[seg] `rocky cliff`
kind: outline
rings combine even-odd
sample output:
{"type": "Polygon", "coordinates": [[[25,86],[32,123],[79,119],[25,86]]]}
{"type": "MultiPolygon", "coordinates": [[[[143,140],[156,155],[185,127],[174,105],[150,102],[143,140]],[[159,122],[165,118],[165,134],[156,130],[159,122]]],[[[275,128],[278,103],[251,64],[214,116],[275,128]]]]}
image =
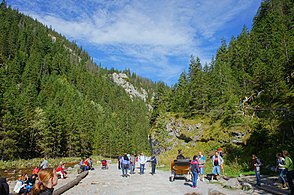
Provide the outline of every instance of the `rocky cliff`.
{"type": "Polygon", "coordinates": [[[137,89],[133,84],[128,81],[129,79],[129,77],[124,73],[113,73],[112,76],[113,81],[120,86],[124,88],[124,89],[129,95],[132,100],[135,97],[137,97],[141,99],[145,102],[147,101],[148,95],[147,91],[141,87],[140,89],[137,89]]]}
{"type": "Polygon", "coordinates": [[[191,120],[180,118],[167,114],[159,117],[150,132],[150,143],[153,153],[157,154],[161,154],[170,151],[175,151],[179,149],[186,150],[190,148],[195,148],[199,149],[199,147],[208,150],[208,151],[213,150],[218,147],[230,144],[238,145],[242,145],[246,144],[246,135],[248,132],[247,127],[243,126],[234,126],[234,128],[221,128],[218,123],[212,124],[210,122],[207,118],[191,120]]]}

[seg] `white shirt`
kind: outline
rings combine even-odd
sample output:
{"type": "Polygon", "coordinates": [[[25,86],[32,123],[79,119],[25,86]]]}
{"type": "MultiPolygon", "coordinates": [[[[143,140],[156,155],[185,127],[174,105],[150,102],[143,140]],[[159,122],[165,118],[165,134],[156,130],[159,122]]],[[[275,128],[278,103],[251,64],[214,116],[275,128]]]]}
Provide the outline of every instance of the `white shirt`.
{"type": "Polygon", "coordinates": [[[138,161],[140,164],[145,164],[147,162],[147,158],[143,155],[140,155],[138,161]]]}

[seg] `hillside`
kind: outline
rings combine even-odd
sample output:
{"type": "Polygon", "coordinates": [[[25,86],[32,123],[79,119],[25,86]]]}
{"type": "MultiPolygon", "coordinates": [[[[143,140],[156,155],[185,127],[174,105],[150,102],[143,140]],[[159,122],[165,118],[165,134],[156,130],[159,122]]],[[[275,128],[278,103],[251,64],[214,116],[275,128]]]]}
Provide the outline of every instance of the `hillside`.
{"type": "Polygon", "coordinates": [[[191,56],[188,72],[183,72],[175,85],[170,88],[163,82],[154,83],[127,70],[121,72],[113,69],[108,70],[96,65],[87,52],[55,31],[9,7],[2,1],[0,8],[0,115],[0,156],[2,160],[39,157],[46,155],[50,157],[65,156],[82,156],[94,154],[113,157],[125,152],[136,153],[143,151],[149,153],[151,144],[151,151],[162,156],[169,164],[169,158],[174,157],[178,149],[182,149],[184,154],[191,157],[201,149],[207,156],[218,147],[222,147],[226,154],[226,164],[235,163],[245,169],[252,153],[257,153],[264,161],[274,164],[275,154],[283,149],[288,149],[293,156],[294,146],[294,68],[293,64],[294,54],[294,32],[293,28],[294,12],[293,2],[289,0],[264,0],[253,21],[253,28],[249,31],[245,25],[242,32],[227,42],[221,39],[221,44],[210,64],[202,64],[201,59],[196,56],[191,56]]]}
{"type": "Polygon", "coordinates": [[[82,156],[94,154],[109,156],[116,156],[127,151],[132,152],[149,151],[148,133],[150,126],[149,122],[150,112],[149,106],[155,84],[148,80],[132,74],[127,70],[123,73],[113,70],[108,70],[96,65],[86,51],[79,47],[73,42],[68,41],[65,37],[35,20],[18,12],[6,6],[3,0],[0,7],[0,109],[0,159],[5,160],[11,159],[40,157],[45,155],[50,157],[65,156],[82,156]],[[126,83],[134,90],[144,92],[144,99],[126,92],[124,88],[117,84],[113,78],[113,74],[125,74],[126,83]]]}
{"type": "Polygon", "coordinates": [[[219,147],[225,148],[227,164],[235,162],[239,164],[250,161],[251,154],[255,153],[269,163],[275,165],[275,154],[286,148],[294,156],[294,85],[294,68],[293,64],[294,56],[294,37],[293,22],[294,16],[293,1],[285,0],[265,0],[261,5],[253,21],[253,26],[250,32],[245,25],[242,31],[237,37],[232,37],[228,45],[225,40],[221,40],[221,45],[210,64],[201,64],[199,57],[191,56],[188,73],[183,72],[175,85],[171,88],[162,85],[157,91],[154,101],[154,110],[151,117],[152,127],[151,134],[154,151],[163,155],[175,155],[178,149],[182,149],[183,153],[189,156],[193,155],[198,151],[204,151],[207,156],[219,147]]]}

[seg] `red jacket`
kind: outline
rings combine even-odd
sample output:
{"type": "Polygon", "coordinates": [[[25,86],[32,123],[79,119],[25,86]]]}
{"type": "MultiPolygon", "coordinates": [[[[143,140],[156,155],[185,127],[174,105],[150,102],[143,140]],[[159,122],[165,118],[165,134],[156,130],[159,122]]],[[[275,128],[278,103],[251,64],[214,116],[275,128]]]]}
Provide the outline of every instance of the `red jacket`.
{"type": "Polygon", "coordinates": [[[63,174],[64,174],[64,166],[62,166],[64,165],[60,166],[56,168],[56,172],[60,172],[59,171],[63,174]]]}

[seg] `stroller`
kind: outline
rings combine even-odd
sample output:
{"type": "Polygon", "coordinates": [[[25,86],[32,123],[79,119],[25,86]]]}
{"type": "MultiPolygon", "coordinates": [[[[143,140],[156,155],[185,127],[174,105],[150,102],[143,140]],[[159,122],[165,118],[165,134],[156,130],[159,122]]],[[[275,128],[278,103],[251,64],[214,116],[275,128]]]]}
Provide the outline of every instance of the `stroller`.
{"type": "Polygon", "coordinates": [[[101,161],[102,166],[101,169],[108,169],[107,160],[105,160],[105,159],[101,161]]]}

